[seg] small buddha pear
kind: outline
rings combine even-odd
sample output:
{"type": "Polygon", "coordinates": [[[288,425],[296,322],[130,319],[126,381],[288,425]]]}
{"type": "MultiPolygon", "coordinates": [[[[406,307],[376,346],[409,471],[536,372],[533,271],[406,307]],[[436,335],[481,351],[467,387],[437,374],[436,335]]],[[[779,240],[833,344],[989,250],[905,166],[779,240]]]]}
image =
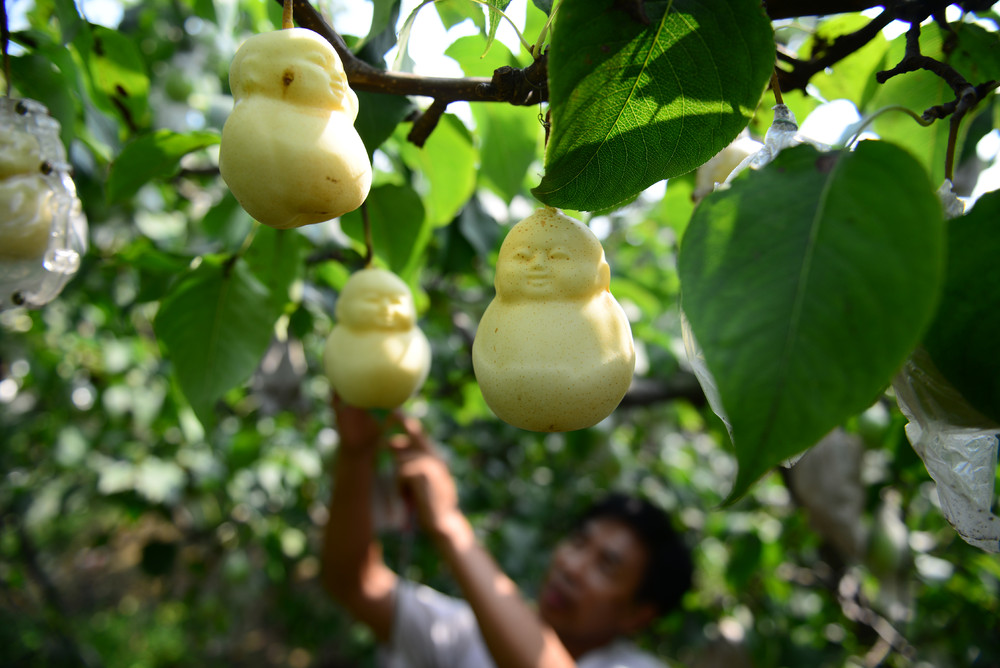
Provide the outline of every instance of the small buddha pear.
{"type": "Polygon", "coordinates": [[[409,287],[395,273],[382,269],[369,267],[352,274],[342,290],[335,309],[336,324],[326,342],[324,353],[324,368],[334,390],[348,403],[359,407],[391,409],[399,406],[421,388],[429,373],[432,351],[426,337],[416,324],[416,310],[409,287]]]}
{"type": "Polygon", "coordinates": [[[353,124],[358,114],[358,98],[349,86],[343,64],[333,47],[317,33],[305,28],[288,28],[252,36],[238,49],[230,68],[230,83],[235,107],[223,126],[219,159],[221,176],[244,209],[257,221],[280,230],[326,221],[358,208],[367,197],[373,176],[367,151],[353,124]]]}
{"type": "Polygon", "coordinates": [[[14,176],[0,180],[0,260],[29,260],[42,257],[48,247],[54,213],[53,194],[47,182],[38,174],[14,176]]]}
{"type": "Polygon", "coordinates": [[[42,257],[48,246],[54,213],[52,189],[40,170],[43,162],[38,140],[29,133],[10,126],[0,128],[0,261],[29,260],[42,257]]]}
{"type": "Polygon", "coordinates": [[[42,162],[40,145],[36,137],[29,133],[14,127],[0,127],[0,179],[20,174],[38,173],[41,167],[42,162]]]}
{"type": "Polygon", "coordinates": [[[610,269],[600,242],[587,226],[549,207],[539,209],[512,227],[502,244],[497,261],[495,281],[496,294],[479,323],[472,350],[474,372],[486,402],[497,416],[515,427],[542,432],[570,431],[590,427],[608,416],[620,402],[631,382],[635,364],[634,345],[628,318],[609,290],[610,269]]]}
{"type": "Polygon", "coordinates": [[[721,151],[699,167],[696,173],[696,182],[692,197],[695,201],[699,201],[714,190],[718,184],[725,183],[730,175],[743,161],[763,148],[764,144],[743,133],[721,151]]]}

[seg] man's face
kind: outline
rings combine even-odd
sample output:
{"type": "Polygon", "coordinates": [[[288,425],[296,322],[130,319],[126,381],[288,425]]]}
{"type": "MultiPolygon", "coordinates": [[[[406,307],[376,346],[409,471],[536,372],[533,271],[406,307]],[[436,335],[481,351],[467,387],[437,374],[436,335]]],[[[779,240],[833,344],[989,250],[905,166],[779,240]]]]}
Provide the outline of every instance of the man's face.
{"type": "Polygon", "coordinates": [[[575,654],[603,645],[618,635],[635,631],[651,619],[654,611],[650,603],[637,603],[636,596],[649,556],[647,549],[632,529],[616,519],[598,517],[587,522],[576,532],[560,543],[556,548],[538,599],[539,615],[553,628],[570,651],[575,654]]]}

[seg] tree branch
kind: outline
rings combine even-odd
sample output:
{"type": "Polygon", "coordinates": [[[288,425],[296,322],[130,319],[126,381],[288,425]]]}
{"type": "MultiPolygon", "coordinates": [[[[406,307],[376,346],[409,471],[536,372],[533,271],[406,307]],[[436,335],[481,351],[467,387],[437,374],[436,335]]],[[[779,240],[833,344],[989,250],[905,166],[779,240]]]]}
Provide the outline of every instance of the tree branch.
{"type": "Polygon", "coordinates": [[[548,100],[547,77],[547,57],[544,53],[526,68],[501,67],[496,70],[490,79],[478,77],[453,78],[433,77],[382,70],[357,57],[342,38],[307,0],[292,0],[294,18],[298,25],[315,31],[330,42],[342,60],[349,83],[354,90],[406,96],[413,95],[433,98],[433,104],[415,120],[409,139],[421,147],[450,103],[456,101],[485,102],[502,102],[519,106],[535,105],[548,100]]]}
{"type": "Polygon", "coordinates": [[[833,65],[861,48],[877,36],[879,32],[896,18],[894,12],[885,10],[858,31],[837,37],[832,43],[819,43],[814,48],[810,60],[806,61],[799,60],[788,54],[779,51],[778,59],[791,64],[791,70],[777,69],[777,79],[782,91],[803,90],[814,75],[833,65]]]}
{"type": "Polygon", "coordinates": [[[773,20],[792,18],[803,16],[818,16],[861,11],[886,4],[886,0],[813,0],[809,2],[802,2],[802,0],[765,0],[764,5],[769,16],[773,20]]]}

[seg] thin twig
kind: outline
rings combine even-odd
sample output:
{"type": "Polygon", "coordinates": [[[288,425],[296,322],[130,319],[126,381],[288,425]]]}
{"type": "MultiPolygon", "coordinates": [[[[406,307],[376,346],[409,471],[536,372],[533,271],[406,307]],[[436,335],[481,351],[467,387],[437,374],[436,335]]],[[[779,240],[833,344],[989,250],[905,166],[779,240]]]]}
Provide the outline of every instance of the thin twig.
{"type": "Polygon", "coordinates": [[[431,77],[401,72],[389,72],[378,68],[360,59],[352,52],[343,39],[312,6],[307,0],[292,0],[294,7],[294,16],[298,25],[314,30],[330,42],[341,58],[351,87],[358,90],[399,95],[408,95],[428,97],[445,102],[463,101],[480,102],[502,102],[524,106],[534,105],[547,99],[547,81],[531,74],[539,68],[537,61],[522,70],[510,67],[511,72],[499,77],[495,74],[491,79],[480,77],[431,77]],[[512,72],[520,72],[525,80],[521,86],[511,85],[515,76],[512,72]]]}
{"type": "Polygon", "coordinates": [[[953,180],[955,155],[958,135],[961,123],[967,113],[973,108],[991,91],[998,87],[999,83],[993,80],[973,87],[953,66],[921,53],[919,40],[920,34],[920,24],[914,22],[906,35],[906,46],[903,58],[895,67],[876,73],[876,80],[881,84],[900,74],[922,70],[930,72],[943,80],[952,89],[957,97],[951,102],[929,108],[923,112],[923,120],[930,121],[950,116],[948,141],[945,159],[945,178],[953,180]]]}
{"type": "Polygon", "coordinates": [[[776,67],[772,72],[770,83],[772,91],[774,95],[776,105],[784,105],[781,87],[778,74],[778,70],[776,67]]]}
{"type": "Polygon", "coordinates": [[[421,146],[434,128],[449,103],[457,101],[484,102],[499,102],[528,107],[548,100],[547,73],[547,59],[544,54],[537,56],[530,65],[522,69],[507,67],[498,68],[490,79],[479,77],[431,77],[400,72],[391,72],[375,67],[356,56],[342,38],[307,0],[289,0],[293,5],[293,16],[298,25],[315,31],[329,41],[342,60],[350,86],[356,90],[405,96],[419,96],[432,98],[435,102],[415,122],[415,132],[411,132],[411,140],[421,146]]]}
{"type": "Polygon", "coordinates": [[[878,35],[884,28],[896,18],[893,12],[886,9],[857,31],[837,37],[833,42],[820,44],[814,47],[810,60],[800,60],[779,49],[778,54],[779,59],[792,65],[790,70],[777,69],[777,76],[782,91],[804,90],[813,76],[859,50],[878,35]]]}
{"type": "Polygon", "coordinates": [[[6,0],[0,0],[0,48],[2,48],[3,70],[5,78],[5,96],[11,97],[11,74],[10,59],[8,49],[10,35],[8,17],[6,7],[6,0]]]}
{"type": "Polygon", "coordinates": [[[374,248],[371,225],[367,202],[362,202],[360,210],[363,226],[363,231],[365,242],[366,252],[364,260],[364,267],[370,267],[374,259],[374,248]]]}

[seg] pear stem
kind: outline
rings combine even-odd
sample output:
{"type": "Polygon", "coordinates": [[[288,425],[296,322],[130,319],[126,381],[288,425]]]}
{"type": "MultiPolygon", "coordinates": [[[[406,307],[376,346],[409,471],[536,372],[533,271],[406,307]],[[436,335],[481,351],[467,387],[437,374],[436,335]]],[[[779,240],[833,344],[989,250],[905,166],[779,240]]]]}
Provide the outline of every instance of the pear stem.
{"type": "Polygon", "coordinates": [[[363,227],[366,250],[364,261],[364,266],[367,268],[371,266],[374,260],[374,251],[372,233],[370,218],[366,202],[361,204],[360,210],[362,218],[363,227]]]}
{"type": "Polygon", "coordinates": [[[293,4],[292,0],[283,0],[282,25],[282,29],[289,29],[294,27],[293,18],[293,4]]]}

